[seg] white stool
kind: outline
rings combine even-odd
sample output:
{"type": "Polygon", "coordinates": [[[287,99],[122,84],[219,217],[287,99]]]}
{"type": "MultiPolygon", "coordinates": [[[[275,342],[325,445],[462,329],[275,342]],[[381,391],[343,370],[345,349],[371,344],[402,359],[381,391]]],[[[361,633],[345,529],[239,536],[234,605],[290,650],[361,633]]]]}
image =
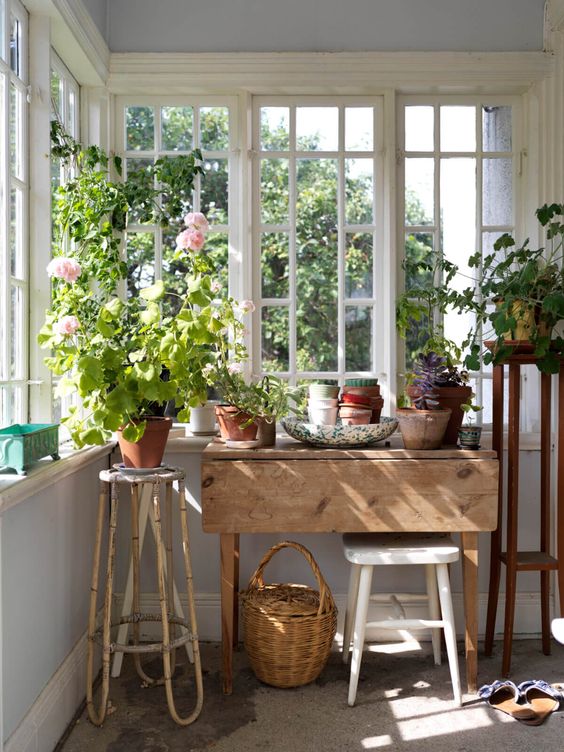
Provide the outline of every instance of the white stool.
{"type": "MultiPolygon", "coordinates": [[[[342,660],[347,664],[352,632],[354,636],[348,699],[350,707],[355,704],[366,626],[395,629],[431,629],[434,659],[436,666],[441,664],[440,629],[444,631],[455,702],[460,706],[462,701],[456,642],[456,636],[447,563],[459,560],[459,549],[448,535],[409,533],[399,534],[385,533],[381,534],[344,534],[343,541],[345,558],[352,564],[351,570],[344,630],[342,660]],[[367,625],[366,621],[371,589],[373,567],[380,565],[406,565],[425,564],[426,571],[427,595],[430,619],[397,619],[371,622],[367,625]]],[[[404,611],[393,594],[391,600],[399,610],[404,611]]]]}

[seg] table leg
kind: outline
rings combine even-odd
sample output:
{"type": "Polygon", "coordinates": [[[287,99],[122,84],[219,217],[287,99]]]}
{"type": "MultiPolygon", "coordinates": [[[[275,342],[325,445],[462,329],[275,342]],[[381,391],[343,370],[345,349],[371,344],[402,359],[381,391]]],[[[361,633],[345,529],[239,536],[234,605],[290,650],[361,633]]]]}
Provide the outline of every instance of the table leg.
{"type": "Polygon", "coordinates": [[[222,656],[223,694],[232,694],[233,672],[232,668],[233,658],[233,648],[238,638],[238,599],[239,577],[239,534],[220,534],[221,573],[221,613],[222,635],[222,656]]]}
{"type": "Polygon", "coordinates": [[[477,690],[477,653],[478,631],[478,534],[474,532],[461,532],[462,548],[463,585],[464,595],[465,621],[466,676],[469,693],[475,694],[477,690]]]}
{"type": "Polygon", "coordinates": [[[558,576],[559,604],[560,616],[564,616],[564,365],[561,364],[559,373],[558,384],[558,443],[557,466],[557,510],[556,515],[557,523],[557,542],[558,576]]]}

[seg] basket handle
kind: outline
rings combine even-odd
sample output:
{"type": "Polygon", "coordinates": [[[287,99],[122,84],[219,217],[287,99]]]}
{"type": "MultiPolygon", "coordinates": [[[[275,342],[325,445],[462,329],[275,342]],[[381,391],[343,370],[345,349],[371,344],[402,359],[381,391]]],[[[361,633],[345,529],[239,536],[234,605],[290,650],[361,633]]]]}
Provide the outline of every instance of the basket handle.
{"type": "Polygon", "coordinates": [[[309,564],[317,581],[319,589],[319,607],[317,615],[319,616],[327,611],[335,609],[334,601],[330,590],[313,556],[309,550],[299,543],[291,541],[283,541],[271,547],[263,557],[254,573],[249,581],[248,590],[252,588],[257,589],[264,586],[263,572],[266,566],[277,552],[284,548],[293,548],[299,552],[305,557],[309,564]]]}

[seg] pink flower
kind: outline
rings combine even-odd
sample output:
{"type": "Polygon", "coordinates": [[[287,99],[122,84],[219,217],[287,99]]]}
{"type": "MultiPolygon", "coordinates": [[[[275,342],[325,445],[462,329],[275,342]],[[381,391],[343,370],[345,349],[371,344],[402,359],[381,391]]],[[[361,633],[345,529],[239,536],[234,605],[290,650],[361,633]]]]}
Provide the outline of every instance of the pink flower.
{"type": "Polygon", "coordinates": [[[197,212],[190,212],[185,216],[184,221],[186,225],[189,229],[193,229],[200,230],[204,232],[208,231],[209,227],[208,221],[204,214],[197,212]]]}
{"type": "Polygon", "coordinates": [[[48,276],[59,278],[64,280],[68,283],[74,283],[80,275],[82,271],[80,264],[73,259],[65,257],[54,257],[47,267],[48,276]]]}
{"type": "Polygon", "coordinates": [[[256,310],[256,306],[252,300],[244,300],[239,302],[238,306],[242,313],[251,313],[256,310]]]}
{"type": "Polygon", "coordinates": [[[217,294],[222,289],[222,285],[221,284],[218,280],[215,280],[211,282],[211,291],[215,294],[217,294]]]}
{"type": "Polygon", "coordinates": [[[67,315],[62,317],[55,325],[55,331],[59,334],[65,336],[73,335],[80,327],[80,322],[75,316],[71,315],[67,315]]]}
{"type": "Polygon", "coordinates": [[[242,367],[240,363],[232,363],[228,364],[227,369],[230,374],[238,374],[242,373],[242,367]]]}
{"type": "Polygon", "coordinates": [[[200,251],[205,242],[205,237],[202,231],[194,229],[187,229],[179,234],[176,239],[177,249],[193,251],[200,251]]]}

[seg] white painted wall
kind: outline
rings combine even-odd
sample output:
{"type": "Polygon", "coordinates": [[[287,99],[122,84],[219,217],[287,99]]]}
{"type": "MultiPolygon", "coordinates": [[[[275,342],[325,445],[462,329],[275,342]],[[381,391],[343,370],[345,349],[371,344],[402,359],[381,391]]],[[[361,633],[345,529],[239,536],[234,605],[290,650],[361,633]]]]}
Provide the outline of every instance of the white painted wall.
{"type": "MultiPolygon", "coordinates": [[[[347,0],[223,0],[209,0],[202,2],[175,0],[112,0],[108,4],[109,46],[112,51],[123,52],[339,51],[386,50],[439,50],[476,51],[537,50],[542,48],[543,10],[544,0],[433,0],[347,0]]],[[[86,4],[99,17],[102,0],[85,0],[86,4]]]]}

